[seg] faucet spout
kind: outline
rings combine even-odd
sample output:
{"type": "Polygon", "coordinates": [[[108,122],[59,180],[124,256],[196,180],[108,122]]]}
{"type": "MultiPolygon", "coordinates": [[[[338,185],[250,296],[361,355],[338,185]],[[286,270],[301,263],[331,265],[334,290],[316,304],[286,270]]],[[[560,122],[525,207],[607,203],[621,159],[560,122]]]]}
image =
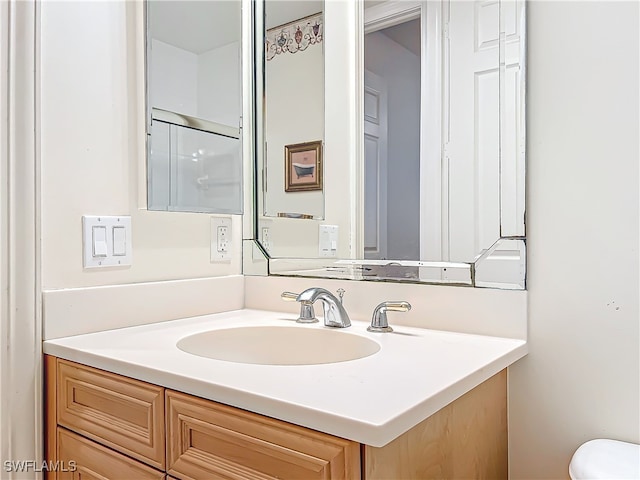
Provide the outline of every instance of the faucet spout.
{"type": "Polygon", "coordinates": [[[340,300],[328,290],[321,288],[309,288],[299,294],[296,300],[304,304],[312,304],[319,300],[322,304],[324,315],[324,322],[325,326],[341,328],[345,328],[350,326],[351,322],[349,317],[340,300]]]}

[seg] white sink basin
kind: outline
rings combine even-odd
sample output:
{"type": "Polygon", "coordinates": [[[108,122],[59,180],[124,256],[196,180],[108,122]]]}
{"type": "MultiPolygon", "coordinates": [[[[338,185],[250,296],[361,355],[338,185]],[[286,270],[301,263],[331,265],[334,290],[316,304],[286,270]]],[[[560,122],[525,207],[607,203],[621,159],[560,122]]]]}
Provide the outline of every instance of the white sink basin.
{"type": "Polygon", "coordinates": [[[213,330],[196,334],[183,338],[177,342],[177,347],[183,351],[191,354],[214,359],[240,363],[271,365],[308,365],[334,363],[358,359],[372,355],[380,350],[380,345],[372,340],[340,330],[332,330],[320,328],[273,326],[251,326],[213,330]]]}

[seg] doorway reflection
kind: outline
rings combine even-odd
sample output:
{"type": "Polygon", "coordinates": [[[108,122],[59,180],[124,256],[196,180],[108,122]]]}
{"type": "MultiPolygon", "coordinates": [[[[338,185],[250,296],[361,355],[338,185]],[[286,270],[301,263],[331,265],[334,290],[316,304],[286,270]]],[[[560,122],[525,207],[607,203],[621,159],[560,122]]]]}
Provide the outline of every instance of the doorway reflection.
{"type": "Polygon", "coordinates": [[[420,157],[421,41],[420,18],[416,18],[365,35],[364,52],[365,75],[364,110],[365,179],[364,184],[364,257],[369,259],[415,260],[420,258],[420,157]]]}

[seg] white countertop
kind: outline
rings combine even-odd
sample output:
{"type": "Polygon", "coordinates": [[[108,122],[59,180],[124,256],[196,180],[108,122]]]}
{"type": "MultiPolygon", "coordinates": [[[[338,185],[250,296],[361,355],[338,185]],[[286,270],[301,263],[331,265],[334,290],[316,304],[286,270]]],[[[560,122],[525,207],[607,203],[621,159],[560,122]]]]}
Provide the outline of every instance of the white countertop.
{"type": "Polygon", "coordinates": [[[175,345],[181,338],[208,330],[252,325],[297,326],[301,328],[326,328],[323,324],[301,325],[295,323],[296,315],[256,310],[239,310],[222,313],[44,341],[44,353],[219,402],[376,447],[383,446],[465,393],[527,354],[527,343],[522,340],[465,334],[396,326],[393,333],[370,333],[366,331],[368,323],[356,321],[348,329],[333,329],[367,337],[380,343],[380,351],[368,357],[339,363],[312,365],[261,365],[237,363],[206,358],[184,352],[175,345]]]}

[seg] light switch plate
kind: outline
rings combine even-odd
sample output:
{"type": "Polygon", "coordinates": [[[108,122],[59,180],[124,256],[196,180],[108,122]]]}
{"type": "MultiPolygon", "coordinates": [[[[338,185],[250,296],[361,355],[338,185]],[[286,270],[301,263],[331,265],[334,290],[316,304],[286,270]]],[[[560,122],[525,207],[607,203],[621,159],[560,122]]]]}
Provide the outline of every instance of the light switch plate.
{"type": "Polygon", "coordinates": [[[211,217],[211,244],[210,261],[213,263],[227,263],[231,261],[232,255],[232,232],[231,217],[211,217]]]}
{"type": "Polygon", "coordinates": [[[132,249],[131,216],[82,216],[83,234],[83,268],[93,268],[127,266],[132,265],[132,249]]]}
{"type": "Polygon", "coordinates": [[[336,257],[338,248],[338,225],[319,225],[319,257],[336,257]]]}

